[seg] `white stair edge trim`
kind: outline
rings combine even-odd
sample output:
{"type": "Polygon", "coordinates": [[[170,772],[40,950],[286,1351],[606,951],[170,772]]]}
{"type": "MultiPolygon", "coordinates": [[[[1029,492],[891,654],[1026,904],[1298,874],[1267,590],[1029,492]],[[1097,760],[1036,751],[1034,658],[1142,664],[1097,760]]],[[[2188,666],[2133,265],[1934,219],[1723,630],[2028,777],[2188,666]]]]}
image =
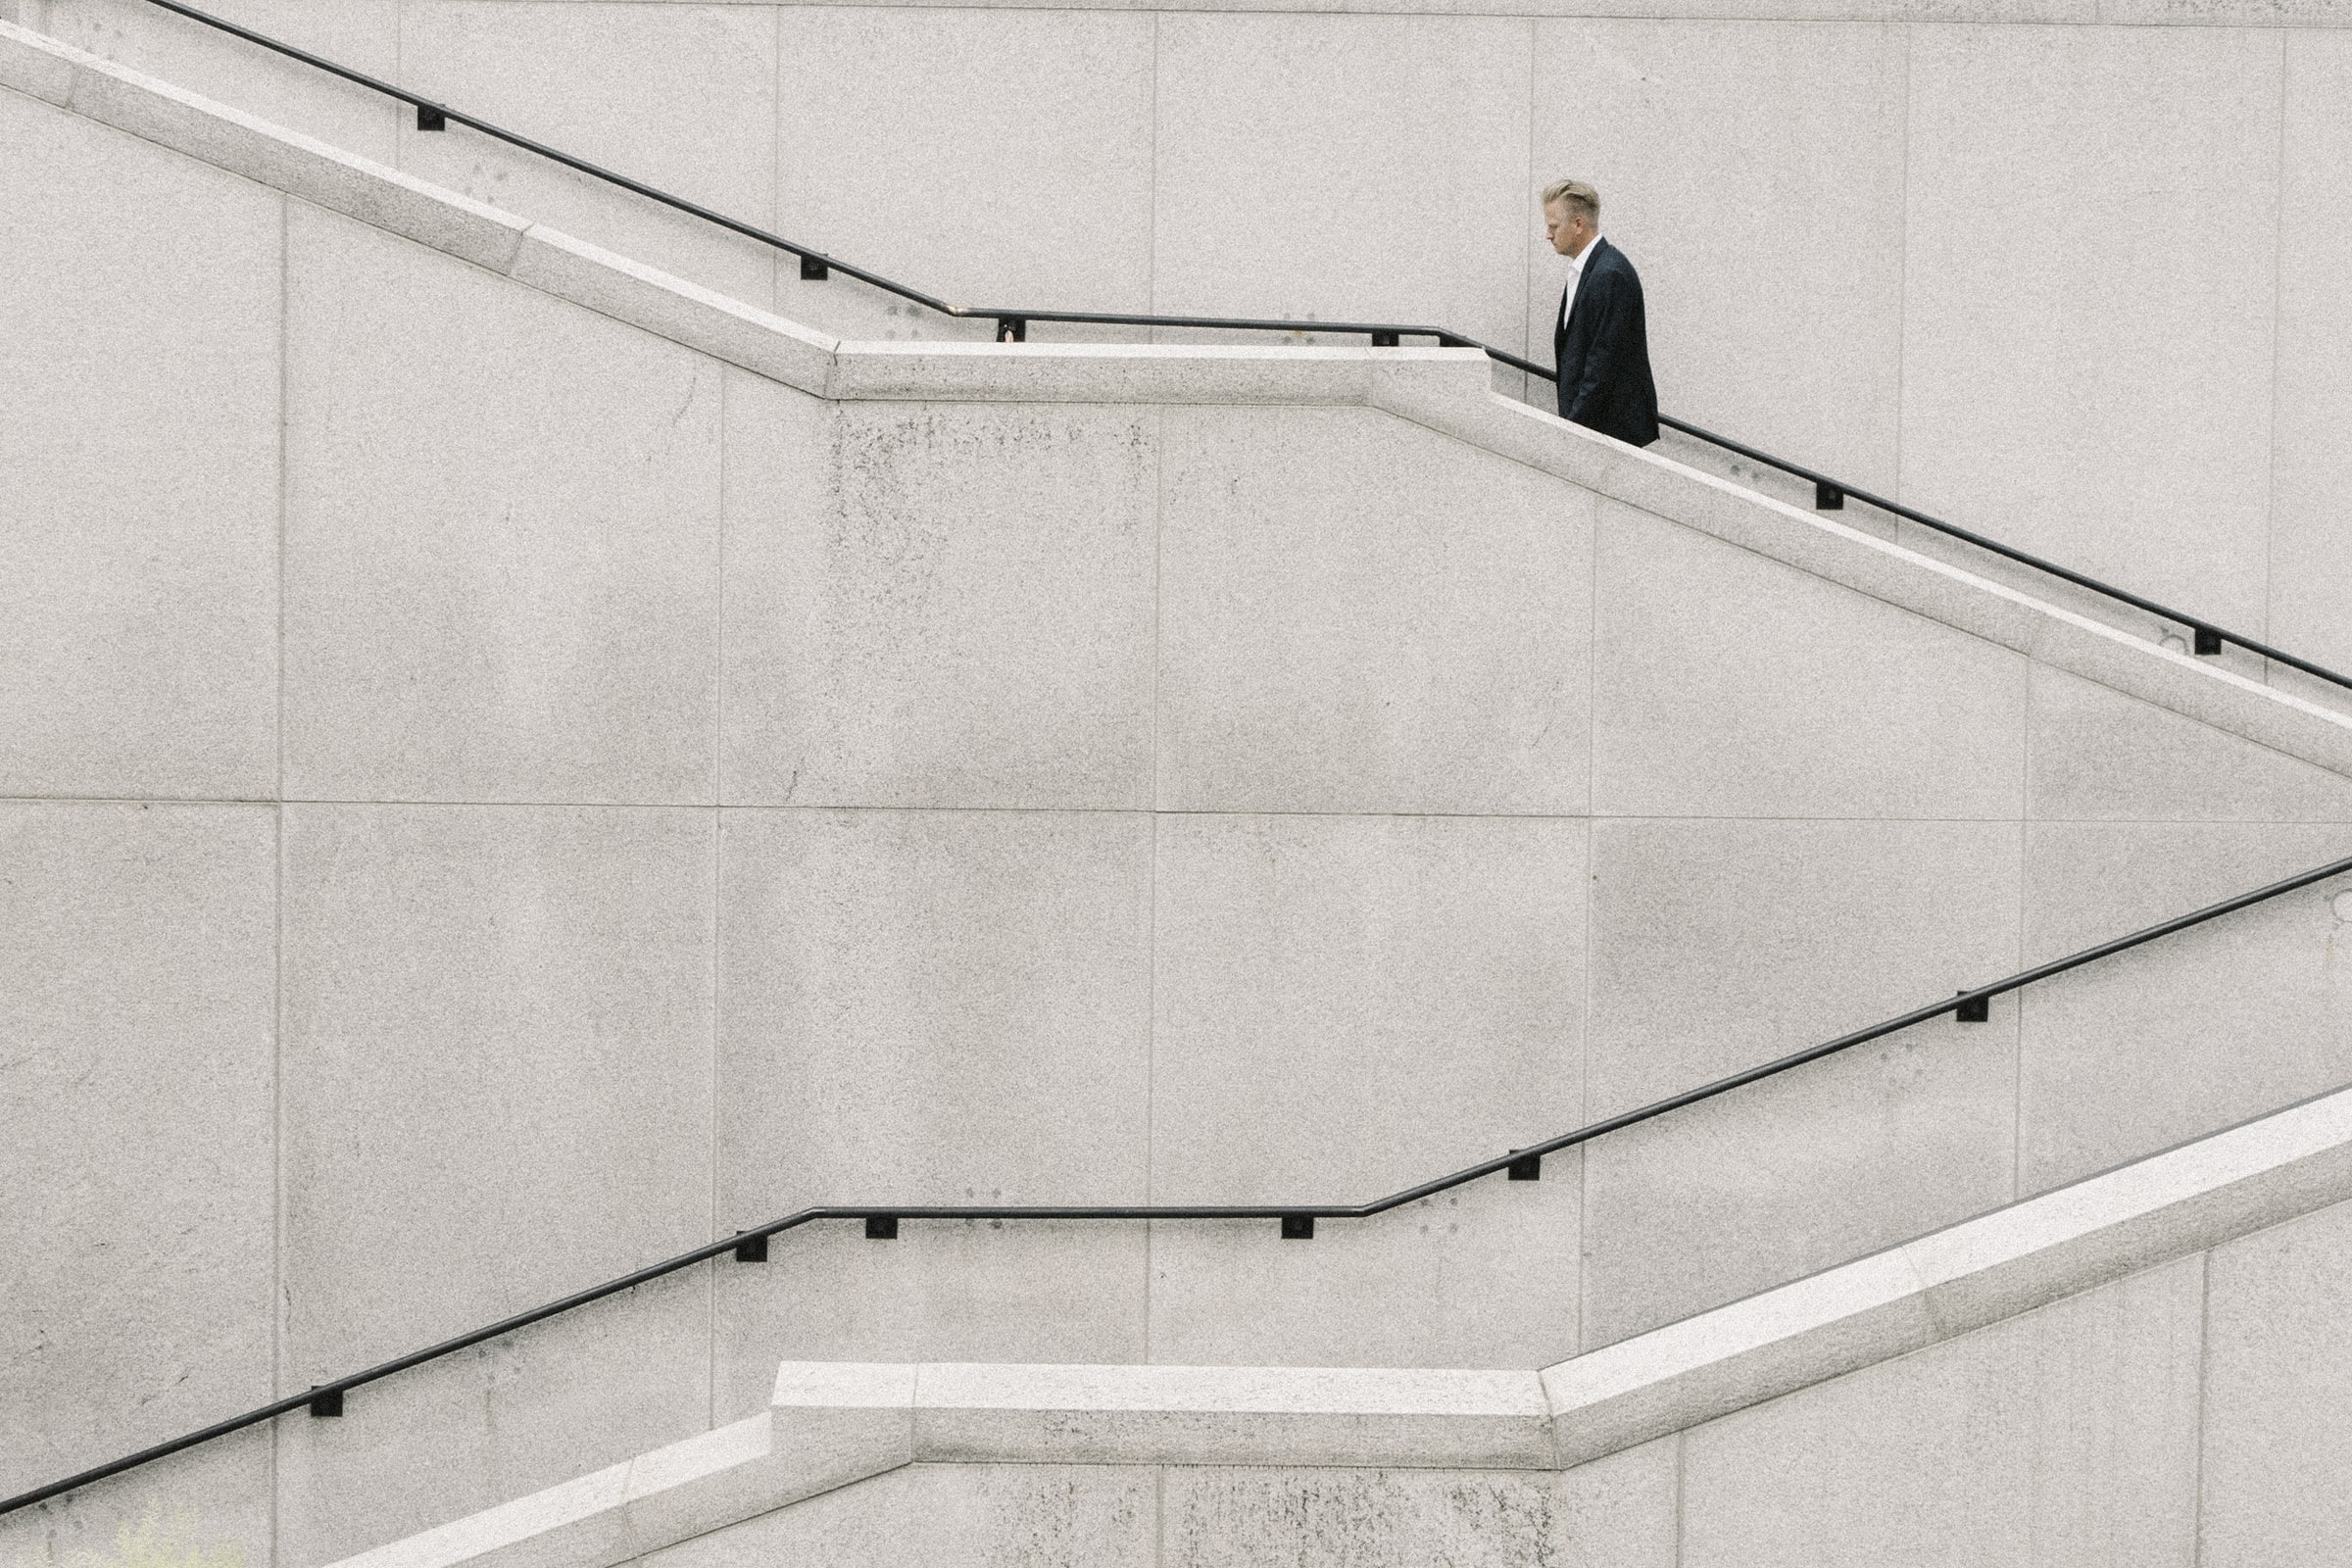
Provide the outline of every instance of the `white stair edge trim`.
{"type": "Polygon", "coordinates": [[[2352,715],[2061,608],[1821,514],[1803,511],[1495,394],[1485,354],[1471,349],[1051,344],[846,342],[12,24],[0,22],[0,88],[12,89],[466,261],[761,376],[825,399],[1373,407],[1597,493],[2298,759],[2352,776],[2352,715]]]}
{"type": "Polygon", "coordinates": [[[1538,1370],[818,1362],[783,1362],[768,1412],[337,1564],[339,1568],[604,1568],[911,1462],[1542,1470],[1570,1467],[1924,1348],[2352,1198],[2352,1088],[2335,1092],[1599,1350],[1538,1370]]]}
{"type": "Polygon", "coordinates": [[[1542,1373],[1560,1465],[1574,1465],[1917,1349],[2352,1198],[2352,1088],[2333,1092],[1822,1272],[1545,1368],[1542,1373]]]}
{"type": "Polygon", "coordinates": [[[904,1442],[867,1450],[799,1446],[789,1455],[778,1452],[773,1412],[763,1412],[546,1490],[342,1560],[335,1568],[445,1568],[460,1563],[500,1568],[606,1568],[731,1523],[794,1503],[906,1463],[904,1442]]]}

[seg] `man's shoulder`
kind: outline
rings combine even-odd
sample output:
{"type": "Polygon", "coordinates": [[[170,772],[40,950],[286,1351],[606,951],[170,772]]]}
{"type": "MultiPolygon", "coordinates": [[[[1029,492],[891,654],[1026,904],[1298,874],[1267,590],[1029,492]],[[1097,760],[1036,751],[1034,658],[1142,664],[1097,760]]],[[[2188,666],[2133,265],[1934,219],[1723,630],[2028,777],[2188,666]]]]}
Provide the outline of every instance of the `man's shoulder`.
{"type": "Polygon", "coordinates": [[[1599,252],[1593,259],[1593,267],[1599,270],[1608,271],[1620,271],[1630,276],[1637,275],[1630,260],[1614,242],[1603,236],[1594,240],[1599,252]]]}

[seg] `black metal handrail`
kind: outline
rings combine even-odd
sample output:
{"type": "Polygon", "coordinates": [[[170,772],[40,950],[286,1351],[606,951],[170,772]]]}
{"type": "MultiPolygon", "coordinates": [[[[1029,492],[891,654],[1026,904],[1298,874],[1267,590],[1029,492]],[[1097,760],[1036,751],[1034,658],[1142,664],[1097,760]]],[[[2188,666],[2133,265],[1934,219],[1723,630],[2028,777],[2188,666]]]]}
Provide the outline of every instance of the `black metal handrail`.
{"type": "Polygon", "coordinates": [[[1986,1021],[1990,999],[2352,870],[2352,858],[2346,858],[1982,986],[1639,1107],[1361,1203],[1049,1205],[823,1205],[807,1208],[490,1324],[1,1501],[0,1515],[21,1509],[296,1410],[339,1417],[347,1392],[731,1252],[742,1262],[765,1262],[769,1238],[821,1220],[862,1220],[871,1239],[895,1239],[901,1220],[1275,1220],[1284,1239],[1312,1239],[1316,1219],[1363,1220],[1503,1171],[1512,1180],[1540,1180],[1541,1157],[1667,1114],[1949,1013],[1968,1021],[1986,1021]]]}
{"type": "MultiPolygon", "coordinates": [[[[1496,362],[1544,379],[1557,381],[1556,370],[1462,333],[1425,324],[1200,317],[959,306],[812,249],[294,46],[172,0],[146,2],[415,107],[420,129],[443,129],[452,122],[800,259],[803,278],[822,279],[835,270],[949,318],[997,320],[999,341],[1024,341],[1030,321],[1199,329],[1299,332],[1307,330],[1368,336],[1374,346],[1397,346],[1403,337],[1433,338],[1437,346],[1478,349],[1496,362]]],[[[2170,607],[1681,419],[1661,414],[1660,424],[1814,485],[1817,510],[1838,510],[1851,499],[2188,629],[2198,655],[2218,655],[2229,645],[2351,691],[2351,677],[2170,607]]]]}

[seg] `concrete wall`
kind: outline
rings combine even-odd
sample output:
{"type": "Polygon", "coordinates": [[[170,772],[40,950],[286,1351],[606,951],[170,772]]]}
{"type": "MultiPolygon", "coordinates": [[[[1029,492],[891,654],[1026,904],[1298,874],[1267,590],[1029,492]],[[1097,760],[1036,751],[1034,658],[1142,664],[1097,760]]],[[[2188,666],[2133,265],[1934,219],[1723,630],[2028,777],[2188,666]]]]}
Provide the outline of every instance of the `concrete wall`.
{"type": "Polygon", "coordinates": [[[2091,1568],[2196,1563],[2209,1568],[2335,1562],[2350,1519],[2337,1478],[2352,1454],[2343,1344],[2352,1326],[2352,1205],[2338,1205],[1564,1472],[1284,1466],[918,1463],[636,1559],[650,1568],[728,1568],[781,1562],[874,1566],[912,1559],[956,1568],[1012,1562],[1080,1568],[1297,1564],[1303,1568],[1558,1562],[1612,1568],[1866,1568],[1897,1561],[2091,1568]]]}
{"type": "MultiPolygon", "coordinates": [[[[2345,429],[2352,426],[2352,149],[2339,108],[2352,88],[2352,36],[2331,0],[1565,0],[1561,3],[858,6],[550,0],[218,0],[220,11],[957,301],[1071,309],[1436,320],[1544,359],[1563,270],[1542,244],[1531,193],[1562,170],[1595,179],[1608,197],[1608,228],[1645,272],[1660,384],[1669,410],[2339,667],[2352,667],[2345,429]]],[[[382,102],[128,0],[17,0],[22,15],[67,38],[850,337],[985,336],[843,280],[808,286],[764,250],[464,133],[421,134],[382,102]]]]}
{"type": "MultiPolygon", "coordinates": [[[[18,94],[1,91],[0,236],[15,283],[0,310],[0,507],[18,520],[0,592],[6,1034],[7,1318],[0,1486],[11,1492],[817,1199],[1264,1200],[1366,1197],[2345,852],[2352,781],[1384,414],[1362,409],[823,402],[18,94]]],[[[290,1420],[21,1519],[0,1538],[37,1562],[104,1544],[116,1518],[166,1498],[262,1564],[312,1565],[753,1409],[779,1356],[1539,1365],[2343,1081],[2352,1054],[2331,887],[2203,932],[1608,1144],[1302,1247],[1265,1227],[910,1227],[890,1247],[833,1228],[779,1244],[776,1264],[701,1271],[357,1396],[343,1423],[290,1420]]]]}

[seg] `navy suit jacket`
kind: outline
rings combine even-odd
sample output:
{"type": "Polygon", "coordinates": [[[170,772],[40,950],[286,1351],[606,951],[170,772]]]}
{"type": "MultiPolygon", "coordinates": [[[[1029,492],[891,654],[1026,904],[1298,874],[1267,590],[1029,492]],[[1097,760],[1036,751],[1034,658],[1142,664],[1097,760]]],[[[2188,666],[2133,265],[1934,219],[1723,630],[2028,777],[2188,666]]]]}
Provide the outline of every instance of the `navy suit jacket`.
{"type": "Polygon", "coordinates": [[[1648,360],[1642,285],[1633,266],[1605,237],[1595,237],[1586,257],[1572,301],[1564,296],[1564,320],[1555,318],[1554,348],[1558,378],[1558,413],[1565,418],[1638,446],[1648,445],[1659,437],[1656,397],[1648,360]]]}

